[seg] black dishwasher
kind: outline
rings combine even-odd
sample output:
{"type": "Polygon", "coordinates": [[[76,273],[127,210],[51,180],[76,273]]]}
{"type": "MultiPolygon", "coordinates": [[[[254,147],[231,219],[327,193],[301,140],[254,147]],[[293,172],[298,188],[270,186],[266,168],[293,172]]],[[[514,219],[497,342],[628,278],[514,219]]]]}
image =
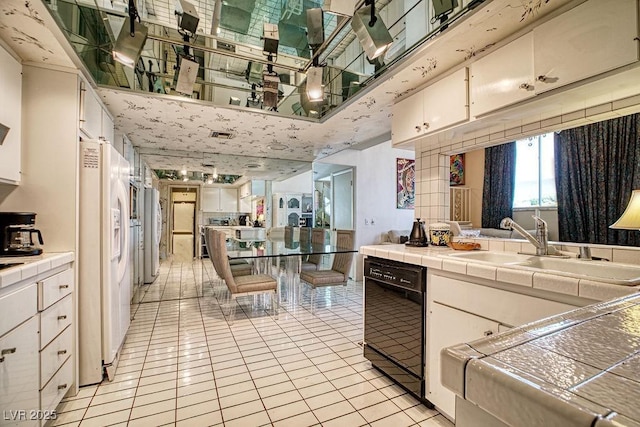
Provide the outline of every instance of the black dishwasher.
{"type": "Polygon", "coordinates": [[[434,406],[425,398],[425,359],[426,267],[373,257],[367,257],[364,264],[364,356],[371,361],[372,365],[431,408],[434,406]]]}

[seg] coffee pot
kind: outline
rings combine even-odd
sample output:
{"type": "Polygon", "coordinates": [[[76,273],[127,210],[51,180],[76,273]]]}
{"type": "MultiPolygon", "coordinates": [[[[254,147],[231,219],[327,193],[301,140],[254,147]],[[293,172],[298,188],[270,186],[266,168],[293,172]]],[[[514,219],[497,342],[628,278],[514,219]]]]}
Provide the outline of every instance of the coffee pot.
{"type": "Polygon", "coordinates": [[[406,242],[406,245],[411,246],[427,246],[428,244],[427,237],[425,229],[424,222],[419,220],[421,219],[417,217],[413,224],[413,226],[409,238],[408,242],[406,242]]]}
{"type": "Polygon", "coordinates": [[[0,256],[23,256],[40,255],[43,249],[38,246],[44,244],[40,230],[35,228],[35,213],[27,212],[0,212],[0,256]]]}

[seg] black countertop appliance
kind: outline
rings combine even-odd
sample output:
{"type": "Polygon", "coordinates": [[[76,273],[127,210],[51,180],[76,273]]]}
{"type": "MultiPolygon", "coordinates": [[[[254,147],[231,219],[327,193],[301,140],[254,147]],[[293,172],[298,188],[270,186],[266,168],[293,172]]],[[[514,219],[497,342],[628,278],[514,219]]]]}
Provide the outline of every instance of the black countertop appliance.
{"type": "Polygon", "coordinates": [[[41,254],[43,249],[38,246],[44,244],[40,230],[35,228],[35,220],[36,214],[29,212],[0,212],[0,256],[32,256],[41,254]]]}
{"type": "Polygon", "coordinates": [[[251,224],[248,224],[248,215],[239,215],[238,220],[239,225],[242,226],[246,226],[251,224]]]}

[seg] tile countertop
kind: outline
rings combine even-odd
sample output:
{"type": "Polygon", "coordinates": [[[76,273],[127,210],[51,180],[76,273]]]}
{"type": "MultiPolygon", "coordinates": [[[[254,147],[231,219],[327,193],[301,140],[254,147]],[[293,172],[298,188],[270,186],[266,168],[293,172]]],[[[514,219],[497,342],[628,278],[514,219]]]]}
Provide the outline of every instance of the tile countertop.
{"type": "MultiPolygon", "coordinates": [[[[361,246],[359,252],[364,255],[372,256],[424,266],[428,268],[461,274],[482,279],[494,280],[511,285],[520,286],[590,299],[596,301],[602,301],[636,293],[640,290],[640,285],[628,286],[613,284],[589,278],[566,277],[554,271],[527,268],[522,266],[501,265],[462,259],[455,259],[446,255],[462,252],[446,247],[429,246],[425,247],[412,247],[400,244],[376,245],[361,246]]],[[[506,240],[500,243],[500,248],[486,248],[503,252],[517,252],[528,248],[522,248],[522,241],[512,241],[506,240]]]]}
{"type": "Polygon", "coordinates": [[[518,327],[498,335],[443,349],[441,371],[443,384],[478,409],[498,419],[492,425],[540,427],[545,426],[588,427],[627,426],[640,427],[640,406],[637,399],[640,394],[640,295],[636,294],[588,306],[518,327]]]}
{"type": "Polygon", "coordinates": [[[38,256],[20,257],[0,257],[0,264],[16,263],[16,265],[11,267],[0,270],[0,289],[7,287],[31,278],[35,278],[39,274],[44,272],[74,261],[74,252],[62,252],[60,253],[46,253],[38,256]]]}

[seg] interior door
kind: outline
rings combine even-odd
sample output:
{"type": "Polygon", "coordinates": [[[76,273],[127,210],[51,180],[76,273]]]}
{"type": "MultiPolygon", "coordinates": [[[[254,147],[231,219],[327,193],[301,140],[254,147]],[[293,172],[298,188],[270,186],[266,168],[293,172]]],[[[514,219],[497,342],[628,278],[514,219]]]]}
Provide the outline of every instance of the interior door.
{"type": "Polygon", "coordinates": [[[173,207],[173,249],[174,259],[178,259],[189,260],[193,258],[194,254],[194,235],[195,213],[195,202],[174,202],[173,207]]]}
{"type": "Polygon", "coordinates": [[[353,215],[354,211],[353,204],[353,167],[343,171],[332,173],[332,210],[333,210],[331,227],[335,229],[353,230],[353,215]]]}

